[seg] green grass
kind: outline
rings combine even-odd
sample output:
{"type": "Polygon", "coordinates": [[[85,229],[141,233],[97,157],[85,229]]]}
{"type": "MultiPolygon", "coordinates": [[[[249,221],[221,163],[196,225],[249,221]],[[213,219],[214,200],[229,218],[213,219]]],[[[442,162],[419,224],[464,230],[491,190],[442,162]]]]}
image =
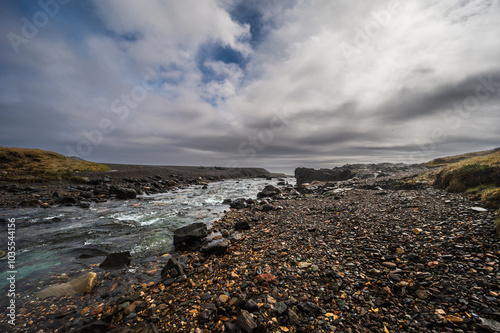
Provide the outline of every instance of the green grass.
{"type": "Polygon", "coordinates": [[[71,159],[59,154],[53,152],[35,149],[15,148],[0,147],[0,181],[9,181],[31,183],[41,183],[56,180],[67,180],[77,182],[83,180],[76,174],[80,172],[95,172],[110,171],[109,167],[96,163],[71,159]]]}

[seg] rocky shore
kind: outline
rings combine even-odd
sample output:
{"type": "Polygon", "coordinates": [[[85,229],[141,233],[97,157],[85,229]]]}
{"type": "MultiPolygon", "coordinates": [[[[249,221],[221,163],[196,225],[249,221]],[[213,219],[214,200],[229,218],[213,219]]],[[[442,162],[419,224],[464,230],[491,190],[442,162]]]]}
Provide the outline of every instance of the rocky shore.
{"type": "Polygon", "coordinates": [[[139,194],[152,194],[165,192],[174,188],[191,185],[203,185],[213,181],[252,177],[269,177],[274,176],[266,170],[261,168],[238,168],[204,167],[158,166],[128,165],[116,164],[105,164],[112,169],[108,172],[83,172],[74,177],[74,182],[64,181],[54,181],[46,183],[22,183],[0,182],[0,207],[7,208],[43,207],[48,208],[55,205],[78,206],[82,208],[88,208],[92,202],[102,202],[112,198],[121,199],[133,199],[139,194]]]}
{"type": "MultiPolygon", "coordinates": [[[[494,213],[458,194],[451,194],[424,184],[412,184],[391,177],[383,179],[353,179],[331,183],[317,182],[297,188],[286,186],[278,189],[268,185],[257,197],[231,202],[233,208],[222,218],[214,223],[209,243],[196,239],[205,235],[196,227],[198,237],[179,238],[177,253],[155,259],[141,272],[139,281],[129,278],[126,259],[122,268],[95,268],[95,288],[83,296],[71,296],[33,300],[25,303],[18,313],[16,330],[20,332],[247,332],[500,332],[500,243],[495,234],[494,213]]],[[[5,329],[6,321],[2,315],[0,326],[5,329]]]]}

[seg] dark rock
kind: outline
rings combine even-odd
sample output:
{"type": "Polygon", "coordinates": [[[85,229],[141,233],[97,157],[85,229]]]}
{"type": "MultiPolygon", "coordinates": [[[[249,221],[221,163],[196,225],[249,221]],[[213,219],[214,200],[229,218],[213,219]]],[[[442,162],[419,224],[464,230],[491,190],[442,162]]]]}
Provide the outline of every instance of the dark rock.
{"type": "Polygon", "coordinates": [[[69,196],[64,196],[60,198],[56,201],[57,204],[64,205],[74,205],[78,203],[77,199],[73,197],[69,196]]]}
{"type": "Polygon", "coordinates": [[[118,253],[113,253],[107,256],[105,260],[99,265],[100,268],[107,269],[119,269],[125,267],[129,265],[131,261],[131,256],[129,251],[118,253]]]}
{"type": "Polygon", "coordinates": [[[302,302],[297,306],[300,311],[309,316],[314,316],[318,314],[320,312],[321,308],[316,304],[312,302],[302,302]]]}
{"type": "Polygon", "coordinates": [[[162,280],[166,279],[169,275],[174,278],[177,276],[172,276],[172,273],[174,269],[176,271],[178,275],[183,275],[185,274],[183,268],[182,264],[181,264],[174,258],[170,258],[166,265],[163,268],[161,272],[161,276],[162,280]]]}
{"type": "Polygon", "coordinates": [[[213,254],[218,255],[223,255],[226,251],[229,246],[229,241],[225,239],[220,239],[211,242],[202,248],[201,250],[205,255],[209,255],[213,254]]]}
{"type": "Polygon", "coordinates": [[[283,302],[279,302],[275,304],[273,309],[272,310],[273,313],[280,316],[284,314],[285,313],[287,309],[287,305],[283,302]]]}
{"type": "Polygon", "coordinates": [[[252,316],[249,312],[245,310],[241,310],[241,311],[237,318],[236,324],[240,327],[241,327],[244,332],[248,333],[252,333],[257,327],[257,325],[252,316]]]}
{"type": "Polygon", "coordinates": [[[241,329],[234,324],[230,322],[226,322],[225,324],[224,322],[225,331],[229,333],[240,333],[241,331],[241,329]]]}
{"type": "Polygon", "coordinates": [[[90,202],[86,201],[81,201],[78,205],[78,207],[86,209],[90,208],[90,204],[91,206],[90,202]]]}
{"type": "Polygon", "coordinates": [[[245,309],[251,312],[255,312],[259,310],[257,303],[252,300],[248,300],[245,304],[245,309]]]}
{"type": "Polygon", "coordinates": [[[263,192],[259,192],[257,195],[258,198],[271,197],[282,193],[280,189],[275,187],[272,185],[268,185],[261,191],[263,192]]]}
{"type": "Polygon", "coordinates": [[[243,230],[249,230],[251,227],[248,221],[238,221],[234,226],[234,230],[238,231],[243,230]]]}
{"type": "Polygon", "coordinates": [[[208,234],[207,224],[200,222],[194,223],[178,229],[174,230],[174,246],[185,242],[187,243],[194,242],[207,236],[208,234]]]}
{"type": "Polygon", "coordinates": [[[41,205],[43,203],[39,200],[35,199],[28,199],[21,201],[18,206],[19,207],[25,207],[23,208],[32,207],[37,207],[41,205]]]}
{"type": "Polygon", "coordinates": [[[235,200],[230,203],[230,207],[234,209],[243,209],[248,207],[248,204],[245,199],[240,198],[240,199],[235,200]]]}
{"type": "Polygon", "coordinates": [[[269,204],[266,204],[262,206],[262,210],[263,212],[267,212],[271,211],[275,209],[274,206],[273,206],[269,204]]]}
{"type": "Polygon", "coordinates": [[[319,169],[319,170],[308,168],[297,168],[295,171],[295,176],[298,185],[305,183],[309,183],[313,181],[342,181],[347,180],[353,178],[356,174],[348,168],[342,167],[338,167],[331,169],[319,169]]]}
{"type": "Polygon", "coordinates": [[[115,194],[117,199],[124,200],[132,199],[136,198],[137,194],[137,192],[133,189],[123,187],[115,186],[111,186],[110,190],[110,194],[115,194]]]}

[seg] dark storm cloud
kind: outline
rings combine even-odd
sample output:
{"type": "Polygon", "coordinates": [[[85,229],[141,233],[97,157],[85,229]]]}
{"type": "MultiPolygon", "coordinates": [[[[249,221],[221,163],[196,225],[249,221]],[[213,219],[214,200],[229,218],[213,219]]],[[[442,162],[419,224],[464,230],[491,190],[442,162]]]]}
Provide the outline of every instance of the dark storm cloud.
{"type": "Polygon", "coordinates": [[[381,107],[380,113],[385,113],[387,121],[407,121],[419,118],[436,115],[434,114],[448,110],[461,110],[470,105],[471,107],[498,103],[500,99],[500,69],[492,69],[492,71],[477,74],[471,77],[466,78],[457,83],[448,83],[437,87],[430,91],[419,93],[407,89],[403,89],[400,94],[393,97],[394,99],[387,104],[381,107]]]}
{"type": "Polygon", "coordinates": [[[53,150],[64,154],[75,153],[86,159],[107,162],[167,164],[222,165],[236,161],[240,165],[253,165],[286,169],[302,165],[328,167],[336,163],[382,161],[406,161],[415,154],[428,159],[463,149],[479,150],[500,146],[498,138],[500,119],[500,70],[498,64],[500,57],[500,7],[497,0],[475,0],[455,3],[429,1],[374,1],[364,4],[331,1],[147,0],[74,1],[58,7],[57,13],[50,15],[36,2],[0,1],[0,145],[32,147],[53,150]],[[482,79],[491,82],[479,90],[480,103],[461,112],[454,105],[473,103],[482,79]],[[46,22],[34,21],[45,16],[46,22]],[[11,32],[20,38],[13,41],[11,32]]]}

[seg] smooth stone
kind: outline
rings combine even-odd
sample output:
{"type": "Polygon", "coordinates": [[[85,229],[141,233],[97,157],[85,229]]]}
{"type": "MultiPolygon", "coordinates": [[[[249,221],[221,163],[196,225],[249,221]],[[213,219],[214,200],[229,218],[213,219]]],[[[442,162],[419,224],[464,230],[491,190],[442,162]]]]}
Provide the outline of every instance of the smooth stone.
{"type": "Polygon", "coordinates": [[[55,285],[50,286],[43,290],[38,293],[37,297],[42,299],[50,297],[70,296],[78,294],[82,294],[89,293],[95,287],[97,273],[89,272],[66,283],[55,285]]]}
{"type": "Polygon", "coordinates": [[[384,262],[383,261],[382,266],[392,269],[397,268],[397,265],[395,263],[389,262],[384,262]]]}

